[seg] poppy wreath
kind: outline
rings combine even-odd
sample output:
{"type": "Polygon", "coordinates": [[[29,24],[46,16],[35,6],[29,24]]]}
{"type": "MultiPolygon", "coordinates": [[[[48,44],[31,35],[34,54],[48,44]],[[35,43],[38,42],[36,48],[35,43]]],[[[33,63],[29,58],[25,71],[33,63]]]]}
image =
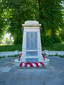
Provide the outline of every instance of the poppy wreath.
{"type": "Polygon", "coordinates": [[[40,67],[44,67],[44,64],[41,62],[39,62],[38,65],[40,67]]]}
{"type": "Polygon", "coordinates": [[[20,67],[25,67],[27,65],[25,64],[27,63],[23,62],[21,64],[20,62],[20,67]]]}
{"type": "Polygon", "coordinates": [[[41,62],[38,63],[34,62],[33,63],[27,62],[28,63],[23,62],[21,64],[20,62],[20,67],[44,67],[44,64],[41,62]]]}
{"type": "Polygon", "coordinates": [[[32,63],[33,67],[39,67],[38,63],[34,62],[32,63]]]}
{"type": "Polygon", "coordinates": [[[18,60],[19,62],[22,54],[23,53],[21,53],[18,58],[18,60]]]}
{"type": "Polygon", "coordinates": [[[43,60],[45,60],[45,56],[42,52],[43,60]]]}
{"type": "Polygon", "coordinates": [[[32,63],[28,62],[25,64],[25,67],[33,67],[32,63]]]}

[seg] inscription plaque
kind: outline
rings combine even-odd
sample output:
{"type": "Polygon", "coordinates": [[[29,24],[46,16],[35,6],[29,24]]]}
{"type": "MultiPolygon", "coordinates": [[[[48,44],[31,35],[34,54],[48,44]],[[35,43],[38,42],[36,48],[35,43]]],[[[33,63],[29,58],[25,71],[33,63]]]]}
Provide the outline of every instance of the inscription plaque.
{"type": "Polygon", "coordinates": [[[38,56],[38,52],[36,51],[27,51],[26,54],[26,56],[38,56]]]}
{"type": "Polygon", "coordinates": [[[38,58],[26,58],[26,63],[29,62],[31,63],[36,62],[38,63],[38,58]]]}
{"type": "Polygon", "coordinates": [[[37,32],[26,32],[26,50],[33,50],[33,51],[26,51],[26,56],[37,56],[38,55],[38,52],[36,51],[37,50],[37,32]],[[35,51],[34,51],[35,50],[35,51]]]}
{"type": "Polygon", "coordinates": [[[26,50],[37,50],[37,32],[26,32],[26,50]]]}

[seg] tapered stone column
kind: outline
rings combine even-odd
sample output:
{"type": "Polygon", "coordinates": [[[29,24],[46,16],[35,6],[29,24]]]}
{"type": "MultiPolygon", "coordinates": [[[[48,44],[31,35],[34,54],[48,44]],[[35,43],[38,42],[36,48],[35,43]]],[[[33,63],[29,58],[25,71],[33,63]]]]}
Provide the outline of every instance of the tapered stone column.
{"type": "Polygon", "coordinates": [[[22,24],[23,28],[24,28],[23,33],[23,40],[22,53],[21,61],[24,62],[29,62],[27,61],[32,62],[38,62],[43,60],[43,58],[41,52],[41,42],[40,33],[40,29],[41,23],[40,25],[38,21],[26,21],[25,24],[22,24]]]}

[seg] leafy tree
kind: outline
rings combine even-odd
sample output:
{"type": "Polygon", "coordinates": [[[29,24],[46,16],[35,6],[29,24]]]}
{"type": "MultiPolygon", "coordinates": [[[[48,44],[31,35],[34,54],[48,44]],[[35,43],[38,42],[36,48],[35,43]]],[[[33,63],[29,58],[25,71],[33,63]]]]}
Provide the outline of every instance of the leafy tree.
{"type": "Polygon", "coordinates": [[[42,34],[45,35],[46,35],[46,33],[49,29],[50,31],[50,33],[52,37],[55,37],[57,29],[58,31],[59,29],[59,27],[63,26],[63,21],[62,14],[61,9],[62,11],[62,5],[60,5],[60,4],[62,0],[47,0],[49,1],[45,0],[38,0],[39,6],[39,12],[40,20],[39,20],[42,25],[42,34]],[[46,30],[47,30],[47,31],[46,32],[46,30]]]}
{"type": "Polygon", "coordinates": [[[62,40],[64,41],[64,31],[61,31],[59,34],[62,40]]]}
{"type": "Polygon", "coordinates": [[[27,20],[34,20],[35,18],[35,14],[33,14],[37,12],[35,11],[34,7],[37,8],[37,6],[35,2],[34,4],[32,0],[27,0],[29,1],[25,0],[4,0],[1,2],[5,3],[4,6],[5,4],[4,8],[8,10],[9,16],[10,17],[6,20],[10,23],[8,23],[9,25],[8,32],[11,32],[11,34],[14,38],[14,43],[17,44],[21,44],[22,38],[22,30],[21,27],[22,29],[22,24],[27,20]]]}
{"type": "Polygon", "coordinates": [[[2,40],[5,29],[4,27],[4,23],[5,21],[3,17],[3,5],[1,4],[1,0],[0,1],[0,42],[2,40]]]}
{"type": "MultiPolygon", "coordinates": [[[[22,24],[27,20],[35,20],[35,19],[39,21],[42,25],[42,35],[46,35],[44,36],[49,35],[50,37],[50,35],[54,38],[56,35],[56,31],[59,30],[59,26],[62,30],[63,24],[62,13],[61,9],[62,11],[62,5],[60,5],[60,4],[62,0],[47,0],[49,1],[45,0],[0,0],[1,9],[0,7],[1,12],[0,10],[1,13],[0,18],[1,16],[0,20],[1,18],[0,22],[2,23],[0,29],[2,30],[6,29],[4,30],[9,29],[6,31],[11,33],[11,36],[15,37],[14,38],[14,43],[17,44],[21,44],[22,40],[22,31],[21,27],[22,29],[22,24]]],[[[4,32],[2,31],[0,35],[1,35],[1,37],[4,32]]]]}
{"type": "Polygon", "coordinates": [[[7,9],[9,8],[5,9],[3,8],[5,8],[5,4],[1,1],[3,0],[0,0],[0,40],[2,43],[2,39],[3,39],[7,29],[9,26],[7,21],[8,17],[9,19],[10,11],[9,14],[7,9]]]}
{"type": "MultiPolygon", "coordinates": [[[[60,28],[60,30],[59,35],[64,42],[64,25],[61,30],[60,28]]],[[[63,16],[62,15],[63,19],[63,24],[64,22],[64,6],[63,4],[63,8],[62,12],[63,16]]],[[[64,5],[64,2],[63,3],[64,5]]]]}
{"type": "Polygon", "coordinates": [[[12,44],[13,43],[11,38],[6,38],[5,41],[6,44],[12,44]]]}

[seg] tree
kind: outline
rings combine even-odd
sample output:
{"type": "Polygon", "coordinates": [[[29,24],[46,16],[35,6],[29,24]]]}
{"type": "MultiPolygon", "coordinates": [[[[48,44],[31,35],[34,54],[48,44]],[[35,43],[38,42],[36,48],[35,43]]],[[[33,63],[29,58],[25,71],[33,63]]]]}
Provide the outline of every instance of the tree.
{"type": "Polygon", "coordinates": [[[39,20],[42,25],[42,34],[46,35],[46,29],[47,31],[50,30],[50,33],[52,37],[55,37],[56,33],[57,29],[58,31],[60,26],[61,27],[63,24],[62,11],[61,13],[62,8],[62,4],[61,6],[60,4],[62,0],[47,0],[49,1],[45,0],[38,0],[39,6],[39,12],[40,20],[39,20]]]}
{"type": "MultiPolygon", "coordinates": [[[[59,35],[64,42],[64,26],[62,27],[63,29],[60,29],[59,35]]],[[[64,22],[64,9],[62,11],[63,17],[63,24],[64,22]]],[[[63,4],[63,9],[64,7],[64,6],[63,4]]]]}
{"type": "Polygon", "coordinates": [[[6,38],[5,40],[5,44],[9,44],[8,45],[13,43],[12,39],[10,38],[6,38]]]}
{"type": "Polygon", "coordinates": [[[4,27],[4,23],[5,21],[3,17],[3,5],[1,4],[1,0],[0,1],[0,42],[2,40],[5,29],[4,27]]]}
{"type": "Polygon", "coordinates": [[[1,1],[3,0],[0,0],[0,40],[2,43],[2,39],[3,39],[7,29],[9,26],[7,23],[8,23],[7,20],[9,18],[9,14],[7,9],[3,9],[5,8],[5,4],[1,1]]]}
{"type": "Polygon", "coordinates": [[[35,3],[34,4],[32,0],[27,0],[29,1],[25,0],[4,0],[1,2],[5,3],[4,6],[5,9],[7,9],[9,14],[10,14],[8,19],[7,17],[7,21],[10,23],[8,23],[9,25],[8,32],[11,32],[11,34],[14,38],[14,42],[15,44],[19,44],[20,43],[21,45],[22,37],[22,31],[21,27],[22,29],[22,24],[27,20],[34,20],[35,18],[35,14],[33,13],[36,13],[34,7],[35,6],[36,8],[36,5],[34,5],[35,3]]]}
{"type": "Polygon", "coordinates": [[[62,5],[60,5],[60,4],[62,0],[47,0],[49,1],[45,0],[0,0],[1,1],[0,5],[1,3],[1,11],[2,9],[1,15],[1,19],[3,19],[4,21],[2,23],[1,27],[5,27],[3,28],[1,29],[7,28],[5,29],[9,29],[6,31],[11,33],[11,36],[15,37],[14,38],[14,43],[17,44],[21,44],[22,40],[22,31],[21,27],[22,29],[22,24],[27,20],[35,20],[35,19],[39,21],[42,25],[42,35],[49,35],[53,37],[55,37],[57,29],[58,30],[59,30],[59,26],[62,30],[63,23],[62,14],[61,9],[62,11],[62,5]],[[6,24],[4,25],[3,25],[4,22],[6,24]],[[5,20],[6,19],[6,22],[5,20]]]}

